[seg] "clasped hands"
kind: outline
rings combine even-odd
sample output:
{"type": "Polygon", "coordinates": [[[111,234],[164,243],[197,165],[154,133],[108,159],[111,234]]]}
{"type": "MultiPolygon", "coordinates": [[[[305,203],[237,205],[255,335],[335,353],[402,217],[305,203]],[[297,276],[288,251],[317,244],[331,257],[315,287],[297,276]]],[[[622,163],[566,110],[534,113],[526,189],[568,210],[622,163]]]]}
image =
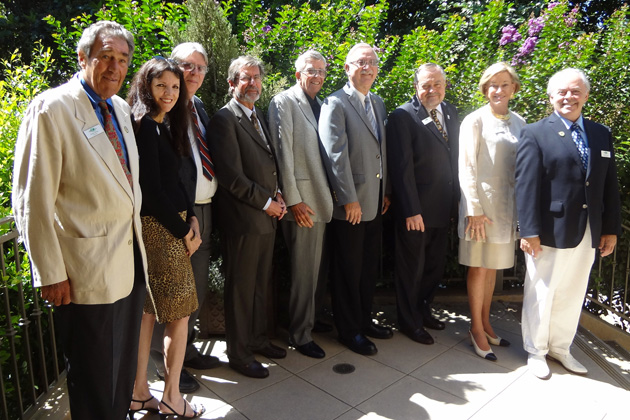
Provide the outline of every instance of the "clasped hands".
{"type": "Polygon", "coordinates": [[[282,193],[277,193],[275,197],[271,202],[269,206],[265,211],[268,215],[274,218],[278,218],[278,220],[281,220],[287,212],[286,205],[281,194],[282,193]]]}

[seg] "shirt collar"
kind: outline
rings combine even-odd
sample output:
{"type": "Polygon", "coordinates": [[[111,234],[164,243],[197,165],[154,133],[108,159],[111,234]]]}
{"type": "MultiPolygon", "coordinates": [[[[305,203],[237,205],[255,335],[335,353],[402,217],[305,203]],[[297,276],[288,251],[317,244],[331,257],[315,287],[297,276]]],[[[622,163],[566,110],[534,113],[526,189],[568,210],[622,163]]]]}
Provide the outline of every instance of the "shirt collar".
{"type": "Polygon", "coordinates": [[[234,100],[239,107],[243,110],[245,114],[248,119],[251,119],[251,116],[254,111],[255,107],[254,109],[250,109],[246,106],[244,105],[234,98],[234,100]]]}
{"type": "MultiPolygon", "coordinates": [[[[570,130],[572,125],[574,124],[574,123],[567,119],[563,117],[556,111],[553,112],[560,118],[560,119],[564,124],[567,129],[570,130]]],[[[583,119],[582,115],[580,115],[576,122],[583,132],[585,132],[584,126],[583,119]]]]}
{"type": "MultiPolygon", "coordinates": [[[[85,80],[81,74],[78,75],[80,82],[84,89],[94,109],[98,108],[98,103],[104,100],[99,96],[94,91],[85,80]]],[[[111,109],[113,107],[112,103],[111,98],[107,98],[106,102],[111,109]]]]}

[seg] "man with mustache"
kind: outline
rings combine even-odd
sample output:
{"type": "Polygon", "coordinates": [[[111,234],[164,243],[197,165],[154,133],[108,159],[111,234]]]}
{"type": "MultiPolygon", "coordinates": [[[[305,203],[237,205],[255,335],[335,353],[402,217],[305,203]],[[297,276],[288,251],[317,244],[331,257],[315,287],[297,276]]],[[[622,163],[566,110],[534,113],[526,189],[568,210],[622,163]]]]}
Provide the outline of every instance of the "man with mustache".
{"type": "Polygon", "coordinates": [[[254,358],[254,352],[269,358],[284,358],[287,351],[272,344],[267,337],[267,293],[271,278],[271,264],[277,223],[287,212],[279,186],[278,168],[270,134],[263,116],[254,104],[260,96],[264,71],[262,62],[254,57],[242,56],[233,60],[228,70],[228,81],[233,99],[213,116],[208,125],[209,146],[219,186],[216,196],[215,206],[220,232],[226,278],[225,285],[225,303],[227,354],[230,367],[243,375],[255,378],[266,378],[270,372],[254,358]]]}
{"type": "Polygon", "coordinates": [[[365,355],[374,355],[377,351],[376,345],[366,337],[383,339],[393,337],[392,329],[375,324],[372,320],[372,301],[378,268],[382,226],[381,215],[387,211],[390,203],[385,184],[386,168],[385,126],[386,112],[383,99],[369,91],[378,73],[379,61],[374,49],[367,43],[358,43],[348,52],[345,64],[348,83],[325,100],[322,106],[319,127],[320,138],[326,151],[325,161],[332,186],[334,206],[330,230],[334,247],[333,252],[331,288],[334,317],[339,341],[354,352],[365,355]]]}

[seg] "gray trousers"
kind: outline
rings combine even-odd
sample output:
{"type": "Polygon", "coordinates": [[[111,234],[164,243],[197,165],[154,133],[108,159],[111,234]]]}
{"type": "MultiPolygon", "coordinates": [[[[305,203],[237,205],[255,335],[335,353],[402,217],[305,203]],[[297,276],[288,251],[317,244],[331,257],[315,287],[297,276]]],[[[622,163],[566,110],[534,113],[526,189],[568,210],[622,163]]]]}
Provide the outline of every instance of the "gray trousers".
{"type": "MultiPolygon", "coordinates": [[[[198,249],[191,257],[191,263],[194,275],[198,300],[198,309],[190,315],[188,326],[188,332],[186,352],[184,360],[190,360],[194,358],[198,355],[198,351],[194,345],[195,336],[194,327],[208,290],[209,265],[210,261],[212,221],[211,204],[194,205],[194,211],[199,223],[200,232],[202,243],[198,249]]],[[[165,328],[165,324],[160,324],[156,322],[154,327],[151,348],[151,358],[160,372],[164,372],[163,345],[163,337],[165,328]]]]}
{"type": "Polygon", "coordinates": [[[311,332],[314,322],[316,307],[316,292],[318,283],[326,223],[322,222],[314,222],[313,228],[300,227],[293,221],[287,221],[281,220],[280,224],[284,238],[290,253],[291,269],[291,287],[289,301],[290,320],[289,327],[289,339],[293,345],[303,345],[312,341],[311,332]]]}

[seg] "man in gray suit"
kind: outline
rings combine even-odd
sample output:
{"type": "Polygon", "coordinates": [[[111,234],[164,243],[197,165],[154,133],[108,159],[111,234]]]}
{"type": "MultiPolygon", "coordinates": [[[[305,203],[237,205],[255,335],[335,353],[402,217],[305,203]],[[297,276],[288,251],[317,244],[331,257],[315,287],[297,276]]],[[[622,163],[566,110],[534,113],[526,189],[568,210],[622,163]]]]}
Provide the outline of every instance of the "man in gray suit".
{"type": "Polygon", "coordinates": [[[309,50],[298,57],[295,65],[297,82],[295,86],[277,95],[272,99],[269,109],[269,123],[273,143],[277,152],[281,183],[285,202],[290,211],[280,224],[291,255],[291,274],[292,282],[289,305],[291,319],[289,327],[290,343],[305,356],[316,358],[325,358],[325,353],[313,340],[310,333],[314,326],[315,300],[326,224],[331,220],[333,204],[324,166],[321,159],[318,126],[321,102],[316,96],[321,89],[326,75],[326,61],[318,51],[309,50]]]}
{"type": "Polygon", "coordinates": [[[385,128],[386,111],[382,98],[369,92],[378,72],[379,60],[374,50],[369,44],[359,43],[350,50],[346,58],[345,69],[349,83],[326,99],[322,107],[319,128],[320,137],[326,152],[325,163],[330,174],[335,205],[330,230],[334,244],[331,288],[333,311],[340,342],[355,352],[369,356],[377,352],[376,346],[366,336],[383,339],[392,337],[392,329],[373,324],[371,310],[379,258],[379,246],[382,228],[381,215],[387,211],[390,201],[385,192],[386,161],[385,128]]]}

